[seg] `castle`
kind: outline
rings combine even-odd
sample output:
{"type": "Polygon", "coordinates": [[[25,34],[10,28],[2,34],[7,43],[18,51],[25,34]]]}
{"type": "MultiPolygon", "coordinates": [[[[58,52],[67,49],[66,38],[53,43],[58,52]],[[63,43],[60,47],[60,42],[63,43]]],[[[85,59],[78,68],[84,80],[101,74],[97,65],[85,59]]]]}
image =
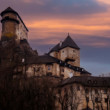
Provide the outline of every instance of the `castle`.
{"type": "MultiPolygon", "coordinates": [[[[19,56],[20,57],[18,60],[16,68],[13,70],[15,73],[22,72],[22,74],[26,74],[28,76],[26,77],[48,76],[57,78],[61,78],[62,80],[58,87],[56,102],[56,110],[66,110],[110,110],[110,81],[109,83],[110,78],[109,77],[105,77],[105,78],[91,76],[91,73],[90,73],[80,66],[80,49],[78,46],[70,36],[69,33],[66,38],[63,42],[59,43],[50,50],[47,54],[40,56],[36,53],[38,52],[32,50],[28,43],[28,29],[19,15],[16,11],[9,7],[1,13],[2,18],[1,22],[2,24],[1,45],[1,46],[6,47],[3,45],[7,42],[10,42],[13,38],[15,42],[17,46],[16,46],[15,50],[19,50],[17,52],[17,57],[12,58],[12,54],[7,58],[11,61],[19,56]],[[65,97],[66,94],[66,99],[65,97]]],[[[3,55],[1,55],[1,60],[3,60],[3,55]]],[[[3,62],[5,61],[0,61],[3,62]]],[[[16,74],[15,77],[17,76],[16,74]]]]}

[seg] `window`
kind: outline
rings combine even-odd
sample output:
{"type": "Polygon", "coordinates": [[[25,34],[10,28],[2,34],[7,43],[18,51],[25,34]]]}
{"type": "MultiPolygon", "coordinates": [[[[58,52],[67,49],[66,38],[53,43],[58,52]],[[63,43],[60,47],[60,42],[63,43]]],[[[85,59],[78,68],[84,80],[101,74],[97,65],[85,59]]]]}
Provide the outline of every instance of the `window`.
{"type": "Polygon", "coordinates": [[[51,70],[50,66],[48,66],[48,70],[51,70]]]}
{"type": "Polygon", "coordinates": [[[70,87],[71,93],[73,91],[73,87],[71,85],[70,87]]]}
{"type": "Polygon", "coordinates": [[[64,72],[64,68],[62,68],[61,71],[64,72]]]}
{"type": "Polygon", "coordinates": [[[89,92],[89,91],[86,87],[85,92],[87,95],[89,92]]]}
{"type": "Polygon", "coordinates": [[[103,90],[104,94],[107,94],[107,89],[105,89],[103,90]]]}
{"type": "Polygon", "coordinates": [[[105,98],[105,103],[108,103],[108,98],[105,98]]]}
{"type": "Polygon", "coordinates": [[[92,83],[91,80],[88,80],[87,83],[90,84],[92,83]]]}
{"type": "Polygon", "coordinates": [[[86,97],[86,101],[89,102],[89,97],[86,97]]]}
{"type": "Polygon", "coordinates": [[[98,90],[96,88],[95,90],[95,94],[98,94],[98,90]]]}
{"type": "Polygon", "coordinates": [[[77,51],[73,50],[74,53],[77,51]]]}
{"type": "Polygon", "coordinates": [[[77,89],[79,92],[80,90],[80,86],[78,84],[77,89]]]}
{"type": "Polygon", "coordinates": [[[58,53],[56,53],[56,57],[58,57],[58,53]]]}
{"type": "Polygon", "coordinates": [[[67,91],[67,89],[65,87],[64,90],[65,94],[67,91]]]}
{"type": "Polygon", "coordinates": [[[95,100],[95,102],[98,102],[98,97],[96,97],[95,100]]]}

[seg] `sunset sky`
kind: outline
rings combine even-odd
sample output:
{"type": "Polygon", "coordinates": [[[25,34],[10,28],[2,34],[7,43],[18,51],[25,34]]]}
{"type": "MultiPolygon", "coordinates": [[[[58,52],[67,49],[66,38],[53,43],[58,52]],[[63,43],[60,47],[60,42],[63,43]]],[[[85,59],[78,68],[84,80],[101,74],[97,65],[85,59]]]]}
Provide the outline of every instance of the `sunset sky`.
{"type": "MultiPolygon", "coordinates": [[[[71,36],[81,49],[80,55],[81,57],[81,67],[85,68],[94,75],[98,75],[104,73],[109,73],[110,71],[110,0],[0,0],[0,12],[10,6],[11,7],[18,12],[21,17],[25,23],[29,30],[29,42],[33,49],[37,49],[38,53],[42,54],[48,52],[50,47],[51,48],[60,41],[62,41],[67,37],[67,33],[69,32],[71,36]]],[[[1,29],[1,23],[0,25],[0,31],[1,29]]]]}

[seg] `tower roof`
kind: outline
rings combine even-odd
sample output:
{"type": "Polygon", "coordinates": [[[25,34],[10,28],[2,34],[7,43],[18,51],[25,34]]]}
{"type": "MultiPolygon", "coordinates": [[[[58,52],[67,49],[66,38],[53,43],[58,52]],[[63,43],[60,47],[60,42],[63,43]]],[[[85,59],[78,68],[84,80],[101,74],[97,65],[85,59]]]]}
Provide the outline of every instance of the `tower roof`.
{"type": "Polygon", "coordinates": [[[75,48],[76,49],[80,49],[70,36],[69,33],[67,37],[64,41],[63,41],[61,46],[60,49],[67,47],[75,48]]]}
{"type": "Polygon", "coordinates": [[[58,51],[66,47],[69,47],[74,48],[79,50],[80,48],[78,46],[70,36],[69,33],[68,35],[64,41],[60,43],[59,43],[51,49],[49,53],[54,51],[58,51]]]}
{"type": "Polygon", "coordinates": [[[2,16],[7,13],[11,12],[12,13],[19,14],[17,12],[10,7],[8,7],[8,8],[1,12],[1,16],[2,16]]]}
{"type": "Polygon", "coordinates": [[[10,7],[8,7],[8,8],[1,12],[1,16],[2,16],[7,13],[13,13],[17,15],[20,20],[23,24],[27,31],[28,31],[28,29],[21,18],[17,12],[10,7]]]}

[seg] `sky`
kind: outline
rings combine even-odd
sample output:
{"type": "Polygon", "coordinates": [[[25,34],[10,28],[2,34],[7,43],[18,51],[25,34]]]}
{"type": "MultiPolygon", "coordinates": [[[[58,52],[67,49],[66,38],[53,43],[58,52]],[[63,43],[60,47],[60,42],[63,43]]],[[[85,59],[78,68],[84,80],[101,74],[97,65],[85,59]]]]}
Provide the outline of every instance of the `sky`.
{"type": "MultiPolygon", "coordinates": [[[[99,75],[103,73],[110,73],[110,0],[0,0],[0,12],[10,6],[11,7],[18,12],[21,17],[28,28],[29,30],[28,40],[33,49],[37,50],[39,54],[47,53],[51,48],[61,41],[62,41],[67,37],[68,31],[70,35],[80,48],[80,53],[81,67],[83,67],[94,75],[99,75]]],[[[0,31],[1,29],[1,23],[0,25],[0,31]]]]}

